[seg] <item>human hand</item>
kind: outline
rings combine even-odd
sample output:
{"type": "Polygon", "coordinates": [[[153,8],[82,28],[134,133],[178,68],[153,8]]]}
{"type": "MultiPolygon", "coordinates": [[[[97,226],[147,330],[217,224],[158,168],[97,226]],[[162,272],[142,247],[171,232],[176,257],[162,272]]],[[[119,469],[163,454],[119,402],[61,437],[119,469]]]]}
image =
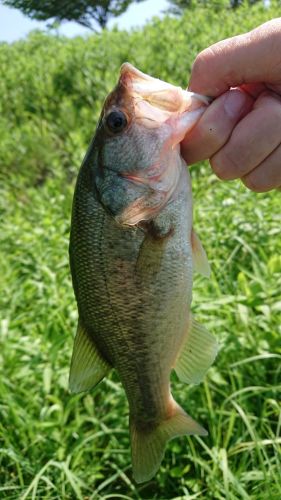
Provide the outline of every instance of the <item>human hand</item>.
{"type": "Polygon", "coordinates": [[[189,164],[208,158],[214,171],[219,178],[226,180],[241,178],[245,185],[254,191],[264,192],[281,186],[281,17],[268,22],[248,33],[218,42],[206,49],[197,56],[192,69],[189,90],[216,98],[205,112],[197,124],[184,140],[182,144],[182,155],[189,164]]]}

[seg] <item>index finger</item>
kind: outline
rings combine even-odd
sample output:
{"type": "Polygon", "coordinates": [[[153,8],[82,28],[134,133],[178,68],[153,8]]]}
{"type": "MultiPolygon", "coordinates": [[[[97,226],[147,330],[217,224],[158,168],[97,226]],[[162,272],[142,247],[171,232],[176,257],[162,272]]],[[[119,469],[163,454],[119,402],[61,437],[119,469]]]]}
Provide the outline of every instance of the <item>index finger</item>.
{"type": "Polygon", "coordinates": [[[247,33],[230,38],[217,43],[211,46],[200,53],[195,60],[192,70],[189,89],[195,92],[214,97],[216,97],[232,87],[240,86],[246,83],[262,82],[281,90],[281,54],[280,50],[281,42],[281,17],[270,21],[247,33]]]}

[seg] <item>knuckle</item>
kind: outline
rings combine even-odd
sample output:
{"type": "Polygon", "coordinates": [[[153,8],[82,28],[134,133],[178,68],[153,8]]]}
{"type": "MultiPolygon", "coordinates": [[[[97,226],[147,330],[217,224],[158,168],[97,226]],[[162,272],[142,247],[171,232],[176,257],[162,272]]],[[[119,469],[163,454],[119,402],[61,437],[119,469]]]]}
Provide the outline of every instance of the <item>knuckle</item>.
{"type": "Polygon", "coordinates": [[[222,180],[230,180],[241,177],[243,170],[241,163],[235,154],[226,152],[222,149],[219,153],[212,158],[210,162],[213,169],[216,175],[222,180]]]}
{"type": "Polygon", "coordinates": [[[276,115],[280,117],[281,108],[280,103],[281,105],[281,96],[273,90],[272,90],[268,88],[262,92],[261,93],[258,98],[257,101],[259,104],[260,102],[264,103],[264,101],[268,104],[274,108],[271,110],[276,112],[276,115]]]}
{"type": "Polygon", "coordinates": [[[202,74],[205,75],[208,68],[212,63],[212,62],[214,55],[212,48],[213,47],[208,47],[199,53],[196,57],[193,64],[192,69],[193,74],[199,75],[201,76],[202,74]]]}
{"type": "Polygon", "coordinates": [[[252,191],[257,193],[261,193],[267,191],[267,190],[263,184],[261,179],[254,173],[251,173],[246,176],[242,178],[242,181],[246,187],[252,191]]]}
{"type": "Polygon", "coordinates": [[[226,180],[225,174],[225,170],[222,167],[216,160],[211,158],[210,161],[211,166],[213,170],[217,177],[221,180],[226,180]]]}

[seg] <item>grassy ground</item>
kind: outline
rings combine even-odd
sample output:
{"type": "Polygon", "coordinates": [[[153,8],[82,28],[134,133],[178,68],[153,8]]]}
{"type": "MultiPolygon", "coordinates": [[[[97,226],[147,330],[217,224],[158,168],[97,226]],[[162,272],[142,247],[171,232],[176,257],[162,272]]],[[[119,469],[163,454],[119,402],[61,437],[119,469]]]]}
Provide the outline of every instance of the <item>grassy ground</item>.
{"type": "Polygon", "coordinates": [[[135,486],[131,475],[128,427],[128,407],[122,388],[115,373],[92,393],[72,396],[68,393],[67,382],[73,335],[77,319],[76,306],[71,286],[68,263],[68,242],[70,210],[73,187],[59,178],[50,179],[40,187],[21,188],[14,180],[1,191],[0,256],[1,268],[0,367],[0,497],[12,499],[184,499],[281,499],[280,469],[281,419],[278,397],[281,387],[280,364],[281,259],[280,222],[280,192],[258,195],[248,191],[238,183],[220,183],[205,167],[193,167],[196,228],[206,248],[212,267],[212,276],[209,281],[197,276],[195,281],[193,308],[199,320],[218,336],[221,348],[216,362],[200,386],[185,386],[172,376],[173,393],[178,402],[197,420],[209,430],[208,438],[184,437],[170,441],[159,474],[148,485],[135,486]]]}

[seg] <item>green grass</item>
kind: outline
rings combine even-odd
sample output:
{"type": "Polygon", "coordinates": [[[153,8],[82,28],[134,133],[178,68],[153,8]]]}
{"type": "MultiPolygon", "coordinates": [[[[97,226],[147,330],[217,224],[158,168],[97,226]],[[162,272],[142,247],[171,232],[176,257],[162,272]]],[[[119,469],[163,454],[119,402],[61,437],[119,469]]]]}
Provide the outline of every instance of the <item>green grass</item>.
{"type": "Polygon", "coordinates": [[[106,30],[100,34],[69,39],[40,32],[33,32],[25,39],[12,44],[0,43],[0,67],[3,73],[0,82],[0,177],[22,176],[28,183],[41,183],[49,175],[63,168],[71,179],[76,172],[76,168],[92,136],[104,98],[116,83],[119,68],[124,61],[129,61],[144,72],[181,86],[186,87],[193,62],[198,52],[219,40],[248,31],[269,19],[280,16],[280,0],[271,0],[271,9],[264,9],[261,1],[251,8],[228,9],[219,7],[219,1],[216,9],[210,8],[187,9],[181,18],[155,19],[142,29],[130,31],[106,30]]]}
{"type": "Polygon", "coordinates": [[[77,315],[68,266],[68,242],[70,211],[73,187],[60,176],[49,179],[40,187],[21,188],[16,182],[7,184],[1,193],[1,296],[0,348],[1,368],[0,391],[0,497],[12,499],[180,499],[281,499],[280,469],[281,419],[278,398],[281,387],[280,364],[281,257],[280,226],[280,192],[259,195],[249,192],[238,182],[222,183],[215,178],[207,167],[193,167],[193,180],[195,207],[195,225],[208,253],[212,268],[211,280],[195,277],[193,309],[198,319],[217,335],[221,347],[217,360],[200,386],[185,386],[172,376],[173,392],[178,402],[196,419],[210,431],[207,438],[178,438],[169,443],[160,471],[149,484],[136,486],[131,476],[128,427],[128,407],[123,390],[115,373],[91,393],[72,396],[68,393],[67,378],[77,315]]]}
{"type": "Polygon", "coordinates": [[[171,441],[167,447],[165,458],[156,477],[146,485],[137,486],[132,479],[128,427],[128,407],[124,392],[114,372],[91,393],[71,396],[68,391],[68,375],[77,311],[71,284],[68,260],[68,243],[73,181],[94,128],[103,99],[115,82],[120,64],[128,60],[147,72],[177,84],[186,85],[191,65],[198,51],[215,41],[247,30],[281,13],[279,2],[274,1],[271,9],[264,10],[261,3],[250,9],[225,10],[201,9],[186,12],[182,19],[155,20],[143,29],[130,33],[114,31],[85,38],[68,39],[38,33],[12,45],[0,44],[0,64],[3,76],[0,80],[0,499],[124,499],[277,500],[281,499],[281,417],[280,408],[281,370],[281,278],[280,191],[259,195],[246,190],[239,182],[223,183],[217,180],[207,166],[197,166],[192,169],[195,212],[195,227],[206,249],[212,268],[211,280],[195,276],[193,310],[200,322],[217,335],[220,345],[219,356],[201,385],[185,386],[172,374],[173,394],[178,402],[210,432],[208,438],[184,437],[171,441]]]}

